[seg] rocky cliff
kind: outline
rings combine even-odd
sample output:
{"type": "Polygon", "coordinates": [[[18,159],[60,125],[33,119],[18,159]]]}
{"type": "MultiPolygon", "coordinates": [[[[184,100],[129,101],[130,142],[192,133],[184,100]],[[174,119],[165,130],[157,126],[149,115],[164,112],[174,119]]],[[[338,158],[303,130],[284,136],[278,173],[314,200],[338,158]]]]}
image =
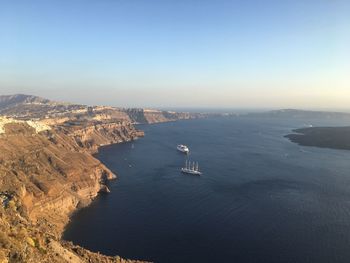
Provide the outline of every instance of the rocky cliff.
{"type": "Polygon", "coordinates": [[[101,191],[109,192],[106,181],[117,177],[113,173],[93,156],[100,146],[115,143],[130,141],[144,135],[142,131],[136,130],[133,124],[138,123],[154,123],[202,117],[194,114],[142,109],[127,109],[99,106],[89,106],[55,102],[34,96],[24,95],[0,96],[0,263],[5,262],[126,262],[120,257],[109,257],[94,253],[68,242],[61,241],[61,234],[72,212],[81,207],[88,205],[101,191]]]}
{"type": "Polygon", "coordinates": [[[60,240],[61,233],[69,219],[69,215],[78,208],[89,204],[100,191],[107,191],[106,180],[117,178],[111,171],[91,155],[100,144],[115,143],[131,140],[143,135],[129,123],[91,123],[69,126],[54,126],[49,130],[38,131],[25,121],[8,121],[3,125],[4,133],[0,134],[0,195],[2,199],[0,214],[0,262],[123,262],[120,257],[108,257],[90,252],[84,249],[60,240]]]}
{"type": "Polygon", "coordinates": [[[69,131],[68,133],[78,144],[81,147],[88,150],[93,153],[97,151],[98,147],[101,146],[116,143],[124,142],[133,140],[144,135],[143,131],[136,130],[133,125],[129,122],[113,122],[101,123],[89,122],[82,125],[65,126],[64,128],[69,131]]]}
{"type": "Polygon", "coordinates": [[[206,115],[204,114],[199,113],[177,112],[169,111],[165,111],[150,109],[127,109],[129,110],[125,110],[130,119],[135,123],[141,123],[141,124],[145,123],[149,124],[165,122],[180,120],[188,119],[192,119],[206,117],[206,115]]]}

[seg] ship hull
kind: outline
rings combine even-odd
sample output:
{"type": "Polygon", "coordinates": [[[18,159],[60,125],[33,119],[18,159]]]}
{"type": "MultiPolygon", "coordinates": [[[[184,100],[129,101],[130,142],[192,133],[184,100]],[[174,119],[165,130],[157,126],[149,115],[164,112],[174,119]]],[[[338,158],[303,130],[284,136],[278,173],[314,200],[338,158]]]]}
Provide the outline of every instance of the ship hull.
{"type": "Polygon", "coordinates": [[[182,173],[194,175],[198,175],[198,176],[202,174],[201,172],[189,169],[183,168],[181,170],[182,173]]]}

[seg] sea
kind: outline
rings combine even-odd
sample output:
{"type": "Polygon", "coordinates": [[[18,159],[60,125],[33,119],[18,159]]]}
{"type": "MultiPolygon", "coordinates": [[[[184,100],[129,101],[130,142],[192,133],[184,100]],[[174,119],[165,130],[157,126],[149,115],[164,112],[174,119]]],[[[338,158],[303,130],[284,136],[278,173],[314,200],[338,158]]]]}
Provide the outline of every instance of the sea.
{"type": "Polygon", "coordinates": [[[112,193],[99,195],[91,205],[76,212],[64,233],[64,239],[94,251],[113,256],[157,262],[243,262],[272,263],[289,262],[301,263],[308,262],[325,263],[350,262],[350,151],[299,146],[284,137],[294,129],[304,127],[350,125],[343,120],[263,117],[237,116],[189,120],[149,125],[139,125],[138,128],[145,131],[145,137],[135,141],[101,147],[96,157],[118,175],[118,179],[107,183],[112,193]],[[203,176],[186,175],[180,172],[187,159],[198,163],[203,176]],[[176,150],[177,144],[185,144],[191,149],[188,156],[176,150]]]}

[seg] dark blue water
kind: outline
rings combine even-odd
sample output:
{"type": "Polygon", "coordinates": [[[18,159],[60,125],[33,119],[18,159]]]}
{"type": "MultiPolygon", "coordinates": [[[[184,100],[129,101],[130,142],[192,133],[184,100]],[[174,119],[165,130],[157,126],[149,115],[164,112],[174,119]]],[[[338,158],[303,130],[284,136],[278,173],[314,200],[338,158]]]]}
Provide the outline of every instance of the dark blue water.
{"type": "MultiPolygon", "coordinates": [[[[311,122],[304,120],[289,120],[245,118],[217,118],[142,126],[147,136],[135,142],[109,146],[101,149],[97,157],[119,176],[117,180],[110,183],[111,194],[99,196],[89,207],[77,212],[63,237],[92,250],[111,255],[119,255],[125,258],[151,260],[157,262],[312,262],[350,262],[350,151],[334,150],[299,146],[282,137],[294,128],[302,127],[311,122]],[[199,163],[204,174],[200,177],[180,174],[179,170],[186,157],[175,150],[178,143],[187,144],[191,150],[191,158],[199,163]]],[[[327,125],[346,124],[313,119],[312,124],[327,125]]]]}

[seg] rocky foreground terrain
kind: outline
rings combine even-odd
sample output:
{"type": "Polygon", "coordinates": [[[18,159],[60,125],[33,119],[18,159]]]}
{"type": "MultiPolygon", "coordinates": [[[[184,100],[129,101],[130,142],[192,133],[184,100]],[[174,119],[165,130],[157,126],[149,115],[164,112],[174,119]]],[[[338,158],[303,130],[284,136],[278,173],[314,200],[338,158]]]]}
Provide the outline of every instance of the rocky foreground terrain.
{"type": "Polygon", "coordinates": [[[125,109],[109,107],[76,105],[56,102],[34,96],[20,95],[0,96],[0,262],[133,262],[116,256],[110,257],[92,252],[68,242],[61,240],[61,235],[71,213],[77,209],[87,205],[101,192],[110,192],[105,182],[118,177],[91,155],[103,145],[134,140],[144,135],[142,131],[135,129],[134,123],[152,123],[202,117],[195,114],[138,109],[125,109]]]}

